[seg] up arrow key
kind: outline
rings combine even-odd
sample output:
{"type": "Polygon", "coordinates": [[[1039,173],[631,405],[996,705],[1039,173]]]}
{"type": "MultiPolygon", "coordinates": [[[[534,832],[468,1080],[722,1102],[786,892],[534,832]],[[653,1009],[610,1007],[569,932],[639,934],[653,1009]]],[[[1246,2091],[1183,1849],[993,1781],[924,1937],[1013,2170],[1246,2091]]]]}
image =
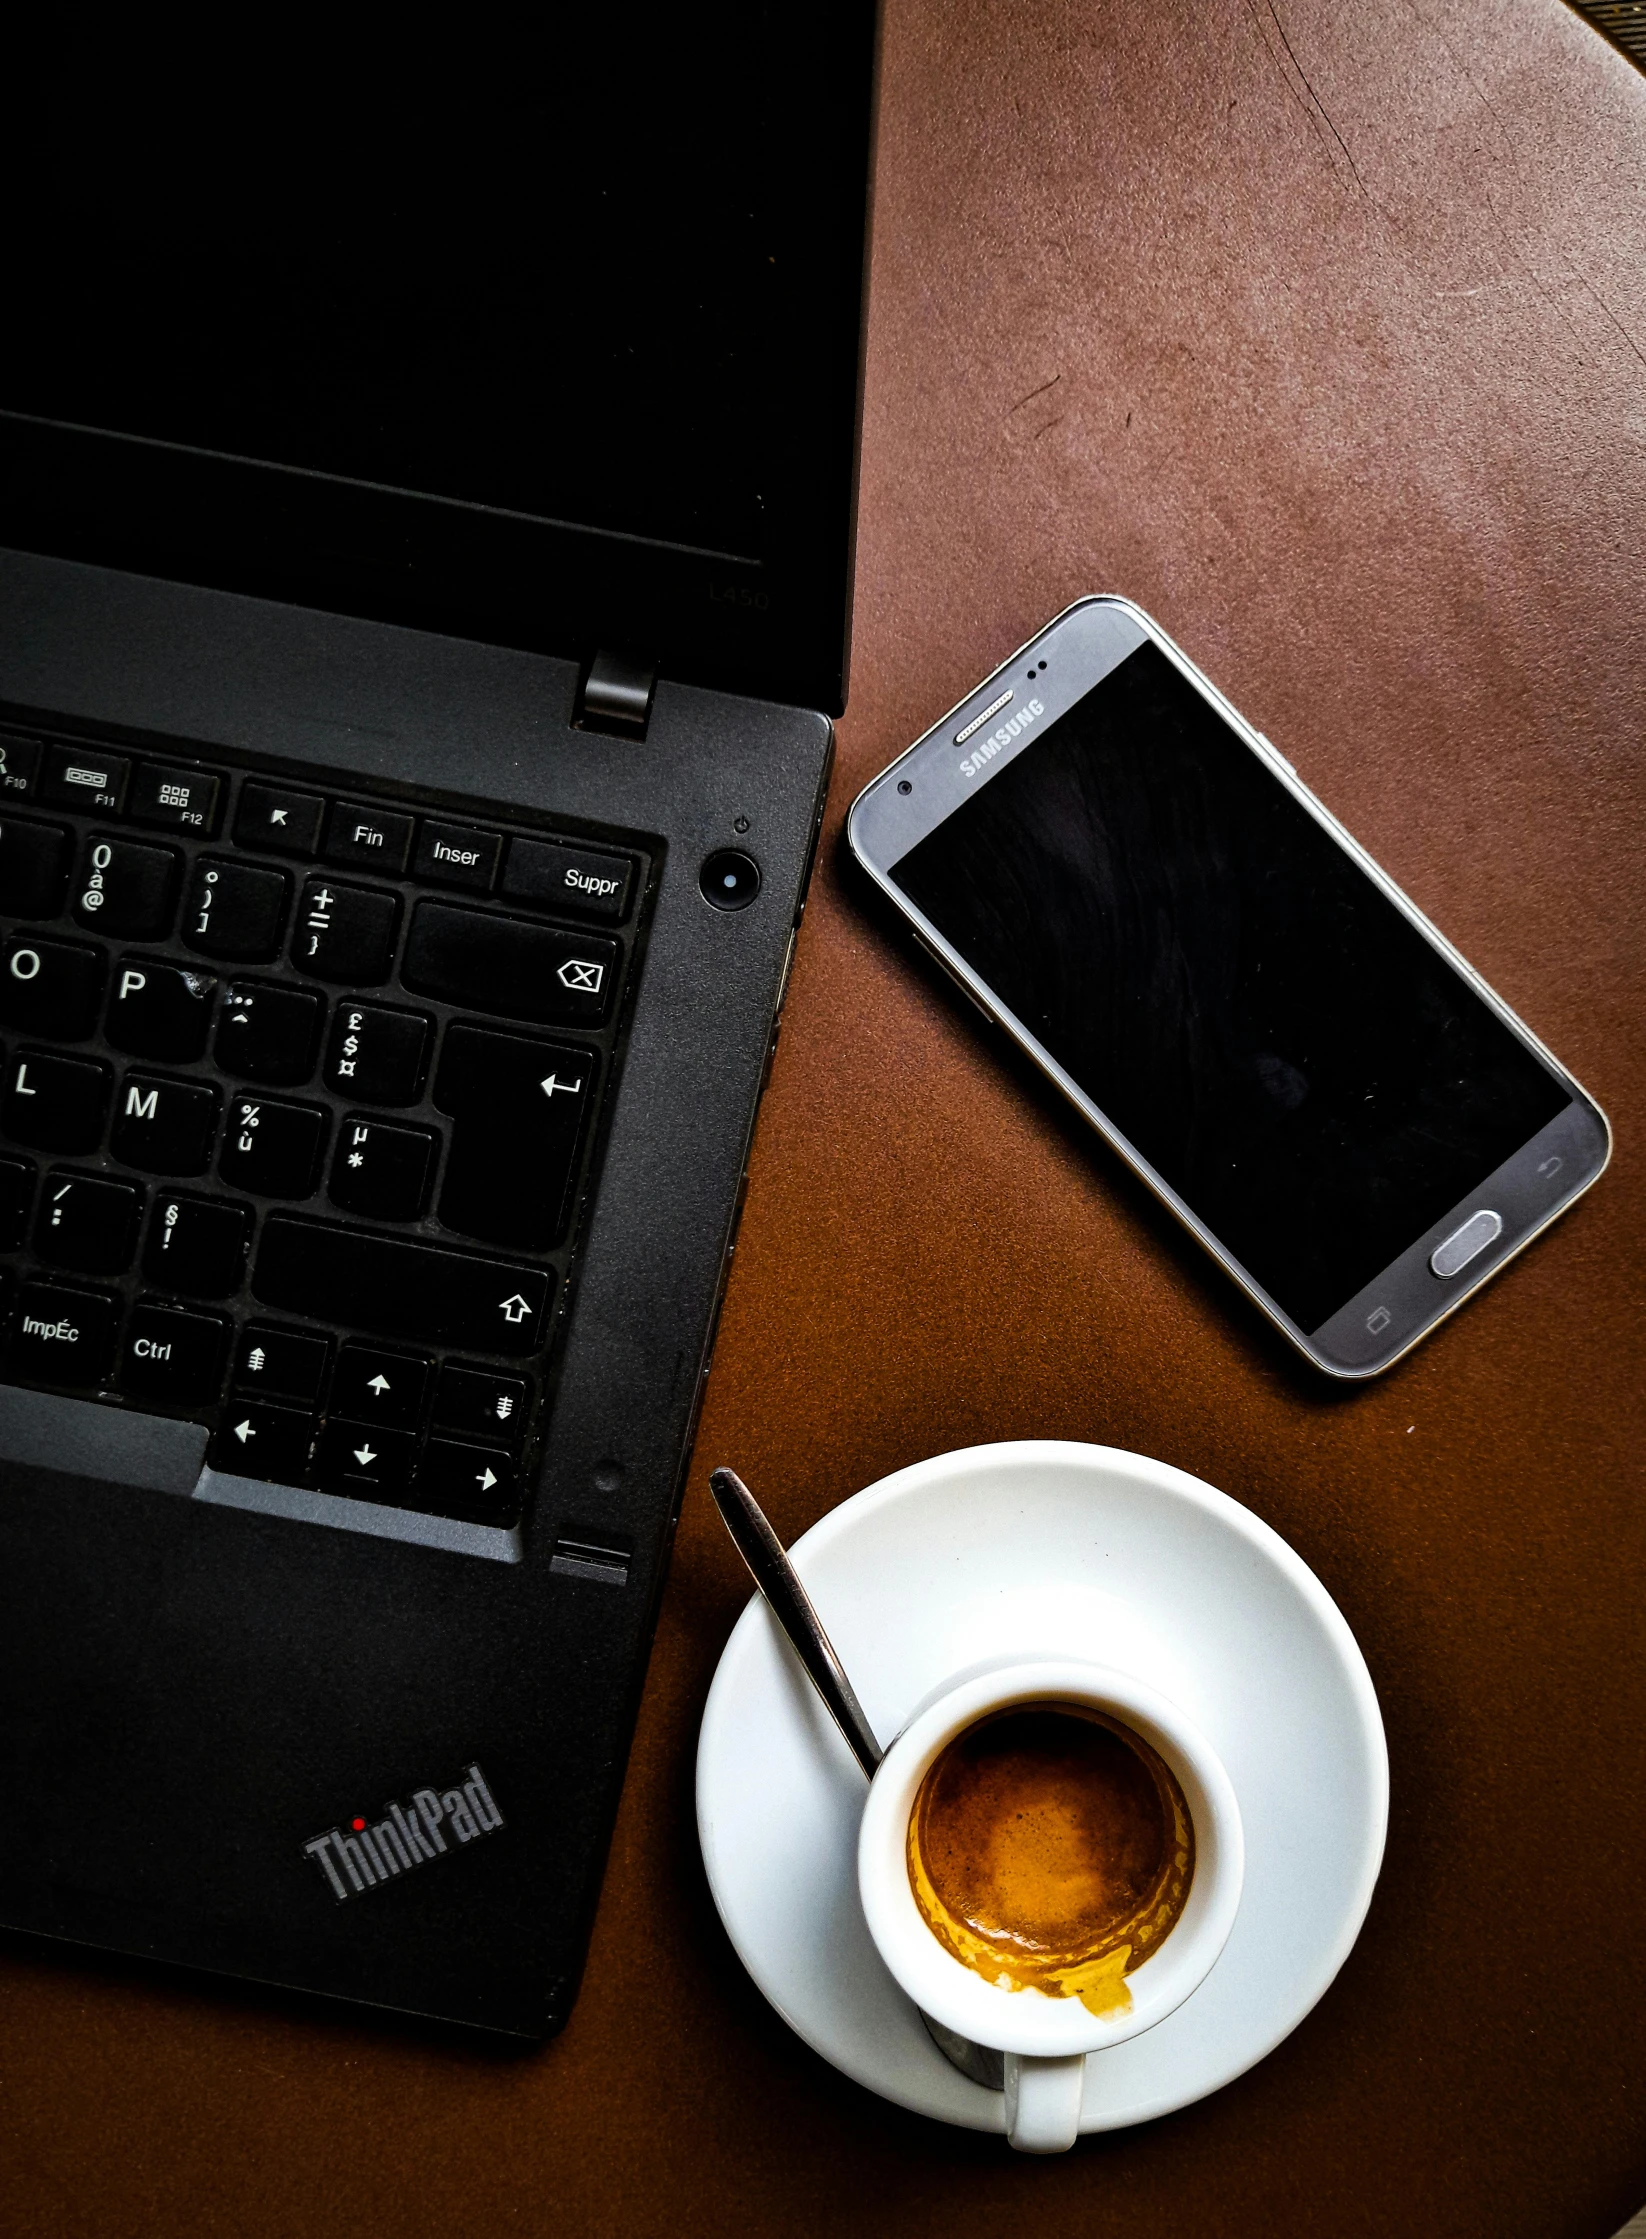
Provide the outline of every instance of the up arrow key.
{"type": "Polygon", "coordinates": [[[367,1387],[377,1393],[380,1397],[391,1389],[389,1380],[380,1373],[369,1380],[367,1387]]]}

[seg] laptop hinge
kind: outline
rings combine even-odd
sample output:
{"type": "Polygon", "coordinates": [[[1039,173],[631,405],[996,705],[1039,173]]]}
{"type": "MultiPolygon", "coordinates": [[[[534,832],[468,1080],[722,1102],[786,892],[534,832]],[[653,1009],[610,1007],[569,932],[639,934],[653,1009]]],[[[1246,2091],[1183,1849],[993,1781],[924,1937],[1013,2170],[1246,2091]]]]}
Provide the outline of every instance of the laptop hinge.
{"type": "Polygon", "coordinates": [[[575,726],[638,740],[645,739],[656,675],[654,666],[604,648],[597,651],[585,675],[574,715],[575,726]]]}

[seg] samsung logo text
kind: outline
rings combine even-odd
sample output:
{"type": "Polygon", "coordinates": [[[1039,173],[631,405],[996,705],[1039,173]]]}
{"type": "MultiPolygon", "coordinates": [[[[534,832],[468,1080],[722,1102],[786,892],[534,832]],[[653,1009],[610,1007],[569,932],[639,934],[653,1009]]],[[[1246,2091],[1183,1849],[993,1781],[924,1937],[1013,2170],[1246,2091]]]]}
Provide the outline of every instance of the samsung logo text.
{"type": "Polygon", "coordinates": [[[1037,698],[1032,698],[980,742],[959,763],[960,775],[969,778],[974,777],[999,753],[1010,744],[1044,712],[1044,704],[1037,698]]]}

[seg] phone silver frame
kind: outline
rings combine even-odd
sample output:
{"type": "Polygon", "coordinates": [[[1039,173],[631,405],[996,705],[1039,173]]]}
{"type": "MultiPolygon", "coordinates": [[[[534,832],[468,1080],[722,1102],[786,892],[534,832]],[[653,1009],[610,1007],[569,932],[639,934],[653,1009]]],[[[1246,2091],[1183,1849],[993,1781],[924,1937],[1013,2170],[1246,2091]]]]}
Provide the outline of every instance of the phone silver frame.
{"type": "Polygon", "coordinates": [[[1012,1039],[1306,1358],[1331,1377],[1358,1381],[1385,1371],[1514,1258],[1597,1180],[1611,1158],[1611,1127],[1594,1100],[1301,780],[1292,765],[1232,704],[1143,610],[1121,596],[1105,595],[1078,600],[1028,641],[862,790],[847,816],[848,845],[857,862],[911,926],[918,940],[989,1022],[1012,1039]],[[1574,1101],[1317,1328],[1308,1332],[1293,1321],[899,888],[890,874],[894,864],[1144,642],[1157,645],[1278,783],[1291,793],[1515,1035],[1550,1069],[1574,1101]],[[1483,1210],[1500,1219],[1499,1233],[1451,1276],[1434,1272],[1431,1256],[1483,1210]]]}

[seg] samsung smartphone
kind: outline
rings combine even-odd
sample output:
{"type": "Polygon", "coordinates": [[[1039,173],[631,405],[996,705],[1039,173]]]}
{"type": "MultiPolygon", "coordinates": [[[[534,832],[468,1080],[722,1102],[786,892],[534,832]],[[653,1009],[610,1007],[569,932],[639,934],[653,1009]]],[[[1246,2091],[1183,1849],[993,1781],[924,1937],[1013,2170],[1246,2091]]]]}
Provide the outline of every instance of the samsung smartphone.
{"type": "Polygon", "coordinates": [[[1307,790],[1290,766],[1141,611],[1121,598],[1091,598],[1071,607],[862,792],[848,820],[853,853],[976,1005],[1016,1041],[1307,1357],[1334,1377],[1365,1378],[1388,1366],[1532,1239],[1599,1176],[1609,1156],[1609,1127],[1595,1103],[1307,790]]]}

